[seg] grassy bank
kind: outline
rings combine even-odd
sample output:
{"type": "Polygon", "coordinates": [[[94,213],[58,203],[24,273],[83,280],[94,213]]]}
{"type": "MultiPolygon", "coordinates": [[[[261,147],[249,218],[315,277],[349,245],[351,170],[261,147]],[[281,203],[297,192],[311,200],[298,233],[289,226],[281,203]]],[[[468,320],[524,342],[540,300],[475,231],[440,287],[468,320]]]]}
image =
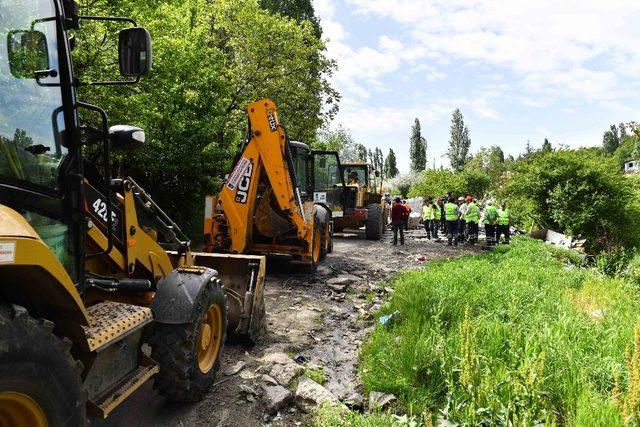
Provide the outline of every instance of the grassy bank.
{"type": "MultiPolygon", "coordinates": [[[[403,274],[396,279],[394,296],[385,311],[400,310],[401,322],[388,330],[379,326],[362,349],[360,370],[366,389],[394,393],[414,416],[431,413],[462,424],[508,425],[528,425],[543,423],[566,425],[620,425],[625,417],[629,421],[640,406],[640,348],[633,349],[634,328],[640,320],[640,294],[634,284],[605,277],[594,271],[574,267],[578,262],[574,255],[528,239],[519,239],[510,247],[500,247],[493,253],[434,263],[428,270],[403,274]]],[[[368,425],[366,418],[350,415],[336,424],[368,425]]],[[[319,422],[323,425],[333,425],[336,415],[322,415],[319,422]]]]}

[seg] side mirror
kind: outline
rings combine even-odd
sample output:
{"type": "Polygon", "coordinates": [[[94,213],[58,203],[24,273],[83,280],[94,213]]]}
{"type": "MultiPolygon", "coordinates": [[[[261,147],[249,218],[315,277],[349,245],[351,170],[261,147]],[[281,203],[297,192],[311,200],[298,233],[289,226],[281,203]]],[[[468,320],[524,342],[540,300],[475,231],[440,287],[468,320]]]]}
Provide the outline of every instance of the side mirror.
{"type": "Polygon", "coordinates": [[[148,74],[152,69],[152,50],[150,33],[146,29],[139,27],[122,29],[119,34],[119,61],[120,73],[125,77],[137,77],[148,74]]]}
{"type": "Polygon", "coordinates": [[[32,79],[37,78],[39,73],[45,73],[50,76],[49,65],[49,58],[46,35],[38,30],[16,30],[8,32],[7,39],[7,47],[9,64],[11,73],[14,77],[22,79],[32,79]]]}
{"type": "Polygon", "coordinates": [[[125,150],[137,148],[144,143],[146,138],[145,133],[143,130],[137,127],[125,125],[117,125],[109,128],[108,135],[112,149],[119,150],[125,150]]]}

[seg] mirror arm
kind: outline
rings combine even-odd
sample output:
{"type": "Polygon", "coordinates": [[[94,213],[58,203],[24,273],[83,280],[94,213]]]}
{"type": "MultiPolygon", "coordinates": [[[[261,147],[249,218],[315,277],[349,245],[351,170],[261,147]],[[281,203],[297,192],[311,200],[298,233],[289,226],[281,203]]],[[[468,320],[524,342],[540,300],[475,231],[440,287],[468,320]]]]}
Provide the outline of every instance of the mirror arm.
{"type": "MultiPolygon", "coordinates": [[[[75,87],[92,86],[110,86],[133,85],[137,84],[140,80],[140,76],[137,76],[135,79],[131,80],[114,81],[92,82],[82,82],[78,80],[75,81],[75,87]]],[[[113,22],[125,22],[129,23],[134,27],[139,27],[134,19],[126,17],[106,17],[100,16],[82,15],[78,15],[76,19],[81,20],[106,21],[113,22]]]]}

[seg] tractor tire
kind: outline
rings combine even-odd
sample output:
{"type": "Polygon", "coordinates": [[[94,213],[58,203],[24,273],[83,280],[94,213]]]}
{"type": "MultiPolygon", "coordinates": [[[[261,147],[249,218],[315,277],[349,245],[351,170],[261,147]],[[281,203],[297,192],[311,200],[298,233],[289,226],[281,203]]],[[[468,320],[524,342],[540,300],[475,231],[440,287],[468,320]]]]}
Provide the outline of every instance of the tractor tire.
{"type": "Polygon", "coordinates": [[[382,228],[382,233],[385,234],[390,221],[389,222],[390,214],[390,210],[389,206],[385,203],[385,205],[383,209],[382,228]]]}
{"type": "Polygon", "coordinates": [[[193,307],[190,324],[157,324],[148,339],[152,349],[152,358],[160,364],[160,371],[154,379],[154,387],[160,395],[172,401],[181,402],[193,402],[202,400],[214,382],[220,367],[220,363],[227,325],[226,296],[222,287],[215,281],[204,287],[193,307]]]}
{"type": "Polygon", "coordinates": [[[52,426],[85,426],[89,424],[86,415],[87,392],[83,389],[81,380],[82,364],[70,355],[71,342],[68,338],[58,338],[53,332],[54,323],[43,319],[37,320],[30,316],[24,308],[7,305],[0,305],[0,424],[15,426],[47,425],[52,426]]]}
{"type": "Polygon", "coordinates": [[[372,240],[381,240],[383,233],[383,224],[384,220],[383,215],[383,207],[379,204],[371,204],[367,206],[367,218],[365,224],[365,234],[367,239],[372,240]]]}
{"type": "Polygon", "coordinates": [[[305,266],[305,269],[308,274],[314,274],[317,270],[317,268],[322,258],[322,250],[324,242],[323,235],[322,225],[318,217],[316,215],[314,222],[313,236],[312,247],[312,258],[310,263],[305,266]]]}
{"type": "Polygon", "coordinates": [[[327,255],[329,252],[329,243],[331,239],[331,236],[327,237],[327,236],[330,232],[331,231],[327,229],[331,226],[327,223],[323,224],[321,224],[322,234],[321,248],[320,257],[320,261],[326,259],[327,255]]]}

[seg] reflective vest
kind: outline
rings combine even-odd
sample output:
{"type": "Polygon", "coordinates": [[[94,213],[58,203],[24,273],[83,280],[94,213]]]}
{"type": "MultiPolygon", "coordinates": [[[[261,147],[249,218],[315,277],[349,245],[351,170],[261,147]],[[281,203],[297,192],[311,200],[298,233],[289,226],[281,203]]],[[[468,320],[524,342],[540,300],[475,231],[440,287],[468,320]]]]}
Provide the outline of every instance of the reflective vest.
{"type": "Polygon", "coordinates": [[[510,213],[508,208],[504,210],[501,210],[503,209],[498,210],[498,215],[497,224],[503,226],[508,226],[510,221],[509,222],[510,213]]]}
{"type": "Polygon", "coordinates": [[[445,204],[445,217],[447,221],[456,221],[458,218],[458,206],[455,204],[450,202],[445,204]]]}
{"type": "Polygon", "coordinates": [[[422,216],[423,220],[433,220],[434,218],[434,210],[432,204],[428,204],[423,206],[423,214],[422,216]]]}
{"type": "Polygon", "coordinates": [[[496,207],[492,206],[488,206],[486,209],[485,219],[485,223],[490,225],[494,225],[495,224],[498,217],[498,211],[496,207]]]}
{"type": "Polygon", "coordinates": [[[437,221],[441,220],[442,213],[442,209],[440,205],[441,204],[436,203],[435,206],[435,218],[433,219],[439,220],[437,221]]]}
{"type": "Polygon", "coordinates": [[[465,217],[466,222],[477,223],[478,223],[479,219],[479,213],[478,206],[474,203],[473,202],[468,205],[467,210],[465,217]]]}

